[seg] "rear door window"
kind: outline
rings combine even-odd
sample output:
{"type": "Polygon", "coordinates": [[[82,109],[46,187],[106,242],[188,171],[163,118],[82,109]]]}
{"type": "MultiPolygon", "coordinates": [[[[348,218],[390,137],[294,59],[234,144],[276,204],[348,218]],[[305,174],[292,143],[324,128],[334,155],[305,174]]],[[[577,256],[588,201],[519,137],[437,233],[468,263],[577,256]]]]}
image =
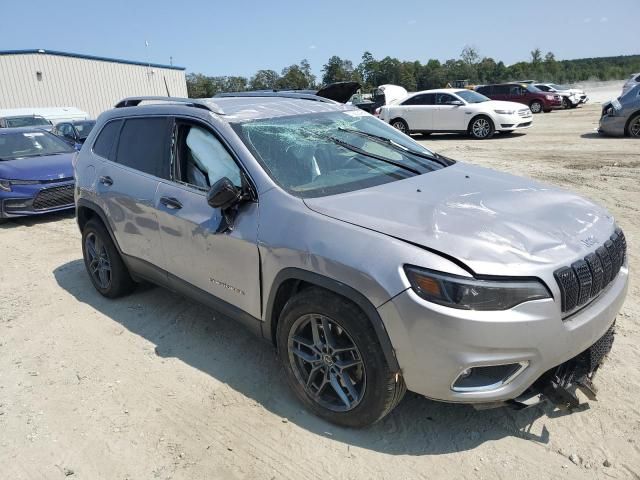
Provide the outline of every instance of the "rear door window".
{"type": "Polygon", "coordinates": [[[435,105],[435,95],[432,93],[428,93],[426,94],[422,94],[416,95],[405,101],[403,105],[435,105]]]}
{"type": "Polygon", "coordinates": [[[115,146],[122,123],[121,119],[109,122],[105,125],[99,134],[93,146],[93,152],[98,155],[109,160],[115,161],[115,146]]]}
{"type": "Polygon", "coordinates": [[[116,159],[117,163],[160,178],[169,179],[170,173],[169,147],[171,135],[170,129],[171,121],[169,117],[151,117],[149,118],[141,118],[127,119],[122,129],[118,143],[116,159]]]}

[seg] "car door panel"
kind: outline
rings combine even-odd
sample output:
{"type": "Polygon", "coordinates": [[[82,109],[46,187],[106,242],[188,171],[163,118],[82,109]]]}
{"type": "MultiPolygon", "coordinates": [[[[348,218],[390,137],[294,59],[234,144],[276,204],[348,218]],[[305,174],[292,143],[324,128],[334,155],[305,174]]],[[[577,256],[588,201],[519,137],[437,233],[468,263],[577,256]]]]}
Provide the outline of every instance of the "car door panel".
{"type": "Polygon", "coordinates": [[[435,130],[454,131],[461,131],[466,130],[465,120],[468,121],[464,112],[467,110],[465,105],[452,105],[447,103],[458,99],[448,94],[436,94],[437,104],[433,117],[433,127],[435,130]],[[439,97],[443,97],[442,101],[438,101],[439,97]]]}
{"type": "Polygon", "coordinates": [[[161,267],[179,279],[239,308],[257,318],[260,318],[260,289],[259,256],[257,244],[258,220],[258,203],[249,202],[240,206],[234,221],[233,231],[217,232],[223,220],[220,210],[210,207],[206,200],[206,193],[189,186],[173,182],[160,182],[155,198],[164,255],[161,267]],[[161,199],[172,199],[179,203],[180,207],[168,205],[161,199]]]}

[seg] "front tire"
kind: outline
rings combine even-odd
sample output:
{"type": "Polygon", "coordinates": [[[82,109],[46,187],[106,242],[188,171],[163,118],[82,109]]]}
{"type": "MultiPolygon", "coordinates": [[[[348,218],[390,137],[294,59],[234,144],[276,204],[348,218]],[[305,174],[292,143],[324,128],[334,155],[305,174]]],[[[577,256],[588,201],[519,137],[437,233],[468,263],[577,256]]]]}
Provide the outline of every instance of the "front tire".
{"type": "Polygon", "coordinates": [[[572,108],[572,104],[568,98],[567,97],[563,97],[562,103],[564,109],[568,109],[572,108]]]}
{"type": "Polygon", "coordinates": [[[390,124],[395,128],[403,133],[407,135],[410,133],[408,125],[403,119],[398,118],[393,120],[392,120],[390,124]]]}
{"type": "Polygon", "coordinates": [[[539,101],[536,100],[531,102],[530,107],[531,112],[535,114],[541,113],[543,110],[543,104],[539,101]]]}
{"type": "Polygon", "coordinates": [[[482,140],[490,138],[494,135],[495,131],[495,127],[492,121],[489,117],[481,115],[472,119],[469,125],[469,132],[472,137],[476,139],[482,140]]]}
{"type": "Polygon", "coordinates": [[[640,114],[637,114],[631,118],[626,128],[626,135],[630,137],[636,138],[640,138],[640,114]]]}
{"type": "Polygon", "coordinates": [[[116,298],[131,293],[135,287],[134,283],[110,235],[102,223],[96,219],[90,219],[84,227],[82,233],[82,244],[83,256],[86,269],[95,288],[102,295],[108,298],[116,298]]]}
{"type": "Polygon", "coordinates": [[[328,291],[314,287],[304,290],[290,299],[281,313],[277,334],[277,348],[290,386],[296,395],[307,408],[323,419],[341,426],[359,428],[373,424],[388,414],[400,401],[407,389],[401,376],[390,370],[371,324],[365,314],[353,303],[328,291]]]}

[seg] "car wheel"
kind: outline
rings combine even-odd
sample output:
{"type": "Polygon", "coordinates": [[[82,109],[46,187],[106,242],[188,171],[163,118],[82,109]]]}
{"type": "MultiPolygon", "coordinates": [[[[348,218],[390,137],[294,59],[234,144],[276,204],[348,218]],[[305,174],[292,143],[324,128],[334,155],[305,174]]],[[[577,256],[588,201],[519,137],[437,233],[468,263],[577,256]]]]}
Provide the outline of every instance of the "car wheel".
{"type": "Polygon", "coordinates": [[[536,101],[531,102],[530,107],[531,112],[535,114],[541,113],[543,110],[543,106],[541,102],[536,100],[536,101]]]}
{"type": "Polygon", "coordinates": [[[563,107],[564,109],[568,109],[572,107],[572,105],[570,101],[567,97],[563,97],[562,104],[563,102],[563,107]]]}
{"type": "Polygon", "coordinates": [[[626,130],[626,134],[631,137],[640,138],[640,113],[631,118],[629,122],[626,130]]]}
{"type": "Polygon", "coordinates": [[[494,125],[490,118],[483,116],[478,116],[472,120],[469,126],[469,132],[473,138],[478,139],[487,139],[492,137],[495,131],[494,125]]]}
{"type": "Polygon", "coordinates": [[[402,119],[395,119],[391,122],[391,126],[392,126],[403,133],[409,135],[409,128],[407,123],[402,119]]]}
{"type": "Polygon", "coordinates": [[[133,291],[135,285],[110,235],[100,220],[92,219],[86,223],[82,233],[82,245],[85,267],[96,290],[105,297],[114,298],[125,295],[133,291]]]}
{"type": "Polygon", "coordinates": [[[390,370],[372,326],[364,313],[353,303],[328,291],[317,288],[309,288],[291,298],[283,308],[278,326],[277,339],[278,352],[291,388],[306,407],[325,420],[342,426],[358,428],[372,424],[384,417],[399,403],[406,391],[406,387],[401,376],[390,370]]]}

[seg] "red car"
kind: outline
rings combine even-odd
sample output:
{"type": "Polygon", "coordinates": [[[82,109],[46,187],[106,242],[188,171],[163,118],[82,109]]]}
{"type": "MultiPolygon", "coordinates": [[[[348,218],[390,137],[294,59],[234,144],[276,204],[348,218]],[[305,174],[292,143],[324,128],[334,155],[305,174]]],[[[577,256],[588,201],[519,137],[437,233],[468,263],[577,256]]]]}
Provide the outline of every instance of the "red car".
{"type": "Polygon", "coordinates": [[[562,97],[556,94],[544,92],[534,86],[529,84],[511,83],[506,84],[486,85],[475,88],[477,92],[488,97],[493,100],[501,100],[521,103],[530,107],[532,113],[548,112],[555,108],[562,108],[562,97]]]}

